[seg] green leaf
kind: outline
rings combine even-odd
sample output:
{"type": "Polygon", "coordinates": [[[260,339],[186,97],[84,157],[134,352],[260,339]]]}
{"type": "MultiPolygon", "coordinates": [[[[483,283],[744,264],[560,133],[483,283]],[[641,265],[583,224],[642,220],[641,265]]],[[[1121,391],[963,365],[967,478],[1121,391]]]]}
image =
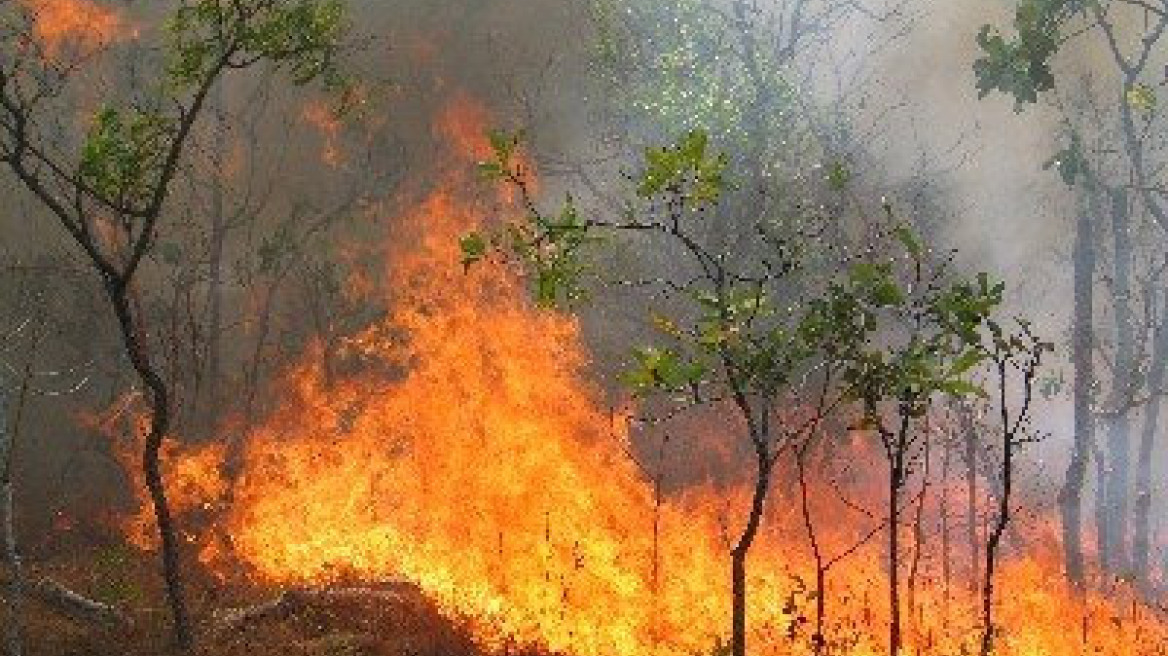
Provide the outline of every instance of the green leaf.
{"type": "Polygon", "coordinates": [[[656,312],[651,312],[650,315],[651,322],[656,329],[669,336],[676,338],[681,338],[683,334],[677,324],[672,318],[656,312]]]}
{"type": "Polygon", "coordinates": [[[477,170],[482,178],[492,181],[502,179],[505,175],[505,171],[502,165],[496,161],[484,161],[477,164],[477,170]]]}
{"type": "Polygon", "coordinates": [[[241,66],[262,61],[287,72],[295,85],[302,85],[320,79],[330,90],[341,90],[349,86],[349,81],[338,65],[338,58],[347,29],[345,4],[340,0],[290,0],[279,2],[263,0],[239,0],[227,3],[220,0],[197,0],[180,5],[165,26],[169,41],[167,51],[167,78],[173,89],[186,90],[199,85],[210,76],[219,74],[225,52],[234,49],[237,55],[227,64],[241,66]]]}
{"type": "Polygon", "coordinates": [[[1133,108],[1143,112],[1151,112],[1156,108],[1157,100],[1156,94],[1150,86],[1140,83],[1136,83],[1127,89],[1125,96],[1126,103],[1133,108]]]}
{"type": "Polygon", "coordinates": [[[979,349],[974,348],[966,350],[949,366],[948,377],[955,378],[965,375],[985,359],[984,353],[979,349]]]}
{"type": "Polygon", "coordinates": [[[536,278],[535,291],[536,301],[539,306],[544,307],[554,307],[559,297],[560,283],[559,277],[554,270],[548,269],[544,269],[537,272],[536,278]]]}
{"type": "Polygon", "coordinates": [[[836,191],[843,191],[847,186],[850,180],[851,175],[849,170],[840,162],[833,162],[828,168],[827,177],[827,181],[830,188],[836,191]]]}
{"type": "Polygon", "coordinates": [[[655,390],[674,392],[683,390],[699,382],[706,371],[705,366],[698,361],[684,361],[679,354],[671,349],[661,349],[652,347],[634,349],[633,354],[636,366],[622,375],[621,380],[639,393],[655,390]]]}
{"type": "Polygon", "coordinates": [[[1043,170],[1057,169],[1061,179],[1068,186],[1073,186],[1081,173],[1087,170],[1087,163],[1082,153],[1079,140],[1077,136],[1072,136],[1070,145],[1058,152],[1043,164],[1043,170]]]}
{"type": "Polygon", "coordinates": [[[957,379],[955,380],[943,380],[938,386],[939,390],[954,397],[963,398],[973,397],[988,398],[988,393],[980,387],[968,381],[957,379]]]}
{"type": "Polygon", "coordinates": [[[899,225],[894,230],[894,235],[913,258],[919,261],[923,255],[923,247],[919,239],[913,231],[907,225],[899,225]]]}
{"type": "Polygon", "coordinates": [[[472,232],[461,237],[459,243],[462,256],[461,263],[466,269],[480,260],[486,255],[488,244],[486,238],[480,233],[476,232],[472,232]]]}

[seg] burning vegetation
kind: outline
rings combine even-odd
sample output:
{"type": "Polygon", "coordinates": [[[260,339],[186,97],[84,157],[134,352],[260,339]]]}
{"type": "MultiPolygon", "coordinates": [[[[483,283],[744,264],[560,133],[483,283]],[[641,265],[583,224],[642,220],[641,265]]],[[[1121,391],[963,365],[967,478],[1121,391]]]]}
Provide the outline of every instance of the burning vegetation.
{"type": "MultiPolygon", "coordinates": [[[[825,127],[822,91],[795,83],[814,57],[800,27],[810,4],[829,34],[886,29],[898,12],[877,18],[847,2],[604,1],[589,5],[587,79],[607,94],[597,109],[609,155],[571,159],[530,111],[514,133],[520,110],[452,72],[482,53],[419,25],[400,60],[354,36],[381,11],[334,0],[204,0],[137,12],[76,0],[26,0],[7,7],[0,76],[0,160],[39,221],[62,229],[33,237],[78,262],[83,275],[12,256],[11,329],[0,349],[0,489],[8,654],[158,653],[161,648],[205,654],[682,656],[1047,655],[1151,656],[1168,652],[1152,478],[1166,351],[1162,250],[1141,251],[1132,234],[1163,243],[1150,130],[1157,122],[1155,90],[1137,79],[1153,55],[1119,53],[1113,9],[1059,2],[1022,2],[1011,36],[984,27],[973,64],[978,91],[1010,93],[1021,106],[1050,91],[1063,36],[1097,31],[1109,42],[1125,80],[1119,108],[1124,171],[1069,121],[1067,146],[1048,165],[1079,200],[1072,338],[1059,341],[1031,301],[1011,301],[1012,278],[968,264],[946,241],[930,184],[901,184],[849,130],[825,127]],[[63,502],[13,495],[19,481],[33,480],[43,431],[28,418],[46,402],[88,441],[74,450],[101,463],[68,467],[116,474],[73,485],[84,496],[63,502]],[[64,323],[79,313],[54,276],[66,276],[109,327],[64,323]],[[1096,550],[1084,549],[1087,464],[1094,461],[1096,550]],[[1147,424],[1131,481],[1135,416],[1147,424]],[[398,65],[400,81],[377,83],[376,67],[398,65]],[[1108,214],[1110,242],[1089,220],[1108,214]],[[1106,311],[1091,305],[1102,291],[1114,292],[1106,311]],[[1109,430],[1105,451],[1092,434],[1096,423],[1109,430]],[[1073,431],[1051,418],[1072,411],[1073,431]]],[[[1155,44],[1168,18],[1154,3],[1120,3],[1152,22],[1141,43],[1155,44]]]]}

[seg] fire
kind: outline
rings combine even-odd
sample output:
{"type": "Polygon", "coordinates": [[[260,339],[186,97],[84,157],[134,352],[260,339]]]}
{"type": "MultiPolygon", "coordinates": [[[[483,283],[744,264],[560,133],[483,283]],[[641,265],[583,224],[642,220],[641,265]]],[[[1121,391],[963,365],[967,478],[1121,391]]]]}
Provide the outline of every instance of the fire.
{"type": "Polygon", "coordinates": [[[307,104],[302,111],[301,117],[303,121],[317,130],[324,142],[321,156],[324,163],[333,168],[339,167],[344,161],[344,154],[339,142],[342,125],[334,110],[328,103],[321,101],[314,101],[307,104]]]}
{"type": "MultiPolygon", "coordinates": [[[[286,375],[280,408],[247,437],[243,465],[223,521],[199,537],[202,561],[221,573],[243,564],[259,582],[287,585],[398,576],[414,582],[450,615],[468,620],[488,649],[526,643],[577,656],[708,653],[725,639],[729,623],[729,548],[741,528],[748,497],[745,485],[705,483],[658,497],[653,481],[627,457],[628,425],[607,411],[601,390],[588,378],[589,357],[573,318],[530,307],[520,280],[501,264],[462,271],[457,238],[509,199],[473,198],[465,172],[484,153],[487,112],[463,96],[441,114],[435,132],[451,144],[454,173],[394,218],[386,278],[392,312],[384,322],[349,340],[357,356],[383,365],[339,380],[325,378],[322,347],[315,347],[286,375]]],[[[1092,594],[1083,599],[1062,588],[1054,555],[1010,559],[999,580],[1000,653],[1021,656],[1082,653],[1134,656],[1168,644],[1168,629],[1147,610],[1092,594]]],[[[751,553],[748,612],[752,652],[773,655],[813,653],[814,572],[796,494],[776,484],[763,533],[751,553]]],[[[866,534],[875,535],[832,569],[827,580],[828,640],[834,653],[860,655],[885,653],[887,578],[879,521],[854,512],[836,488],[813,489],[813,510],[827,557],[845,552],[866,534]]],[[[919,580],[907,621],[907,654],[971,654],[977,642],[976,600],[963,580],[942,593],[936,557],[919,556],[919,580]]],[[[216,466],[222,450],[205,446],[188,452],[167,451],[166,473],[179,509],[216,503],[228,488],[216,466]]],[[[854,433],[843,445],[861,463],[848,473],[850,491],[879,489],[881,463],[854,433]]],[[[862,501],[878,513],[885,501],[874,495],[862,501]]],[[[711,423],[712,435],[734,428],[711,423]]]]}
{"type": "MultiPolygon", "coordinates": [[[[149,417],[144,400],[139,392],[130,392],[123,395],[103,412],[80,417],[81,424],[111,439],[115,456],[130,480],[130,486],[138,495],[139,510],[120,519],[121,527],[129,542],[141,548],[151,550],[157,548],[158,536],[151,508],[145,496],[146,485],[140,462],[140,456],[149,428],[149,417]]],[[[175,440],[167,440],[160,455],[160,464],[165,474],[168,487],[168,498],[174,512],[188,515],[197,510],[209,510],[214,500],[222,499],[228,488],[221,466],[226,454],[226,445],[218,442],[199,446],[183,445],[175,440]]],[[[196,539],[192,533],[185,536],[190,542],[196,539]]]]}
{"type": "Polygon", "coordinates": [[[34,34],[45,48],[48,56],[56,58],[67,44],[75,44],[85,52],[94,50],[115,40],[124,32],[124,22],[118,13],[88,0],[21,0],[31,15],[34,34]]]}

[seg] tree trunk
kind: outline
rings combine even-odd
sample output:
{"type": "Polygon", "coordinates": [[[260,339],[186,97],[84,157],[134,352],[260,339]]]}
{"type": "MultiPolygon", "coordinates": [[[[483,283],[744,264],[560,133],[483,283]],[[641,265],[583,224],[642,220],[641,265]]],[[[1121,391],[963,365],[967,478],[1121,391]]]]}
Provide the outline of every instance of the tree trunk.
{"type": "Polygon", "coordinates": [[[1007,395],[1006,391],[1007,377],[1005,365],[999,364],[999,388],[1002,429],[1002,470],[1001,490],[996,518],[987,540],[985,559],[985,575],[982,593],[982,629],[980,656],[989,656],[993,648],[994,637],[993,610],[994,576],[998,549],[1010,518],[1010,503],[1012,490],[1014,449],[1016,445],[1007,408],[1007,395]]]}
{"type": "Polygon", "coordinates": [[[1085,583],[1085,575],[1082,540],[1082,495],[1091,448],[1094,426],[1091,411],[1091,391],[1094,380],[1092,357],[1093,332],[1092,327],[1093,314],[1095,258],[1091,214],[1086,207],[1080,206],[1076,220],[1073,259],[1074,283],[1071,358],[1074,371],[1073,407],[1074,417],[1074,441],[1072,453],[1058,497],[1061,522],[1065,572],[1069,581],[1080,588],[1085,583]]]}
{"type": "Polygon", "coordinates": [[[1107,457],[1097,440],[1091,447],[1095,465],[1094,507],[1096,531],[1095,535],[1099,566],[1104,573],[1112,570],[1110,545],[1111,541],[1107,534],[1111,524],[1107,519],[1108,506],[1107,485],[1109,478],[1106,470],[1107,464],[1107,457]]]}
{"type": "Polygon", "coordinates": [[[966,538],[970,554],[971,572],[969,586],[971,591],[976,590],[981,580],[980,567],[980,550],[978,538],[977,495],[977,454],[976,433],[969,409],[962,406],[959,410],[961,418],[964,446],[964,463],[966,471],[966,538]]]}
{"type": "Polygon", "coordinates": [[[4,540],[4,561],[10,577],[7,584],[6,607],[7,617],[5,641],[8,656],[19,656],[23,653],[22,638],[23,572],[21,559],[17,547],[13,498],[12,465],[15,449],[15,429],[9,431],[9,419],[7,410],[8,392],[0,378],[0,476],[0,520],[3,524],[4,540]]]}
{"type": "Polygon", "coordinates": [[[220,418],[221,408],[221,349],[223,284],[223,262],[227,232],[225,194],[226,126],[224,93],[221,85],[216,87],[213,111],[216,115],[212,160],[216,169],[212,189],[212,201],[208,268],[208,322],[206,338],[207,350],[208,405],[206,419],[202,424],[210,431],[214,430],[220,418]]]}
{"type": "Polygon", "coordinates": [[[1127,547],[1130,485],[1130,446],[1131,420],[1125,408],[1131,405],[1132,390],[1132,373],[1135,367],[1135,342],[1131,301],[1132,288],[1131,277],[1132,253],[1131,224],[1127,193],[1120,188],[1109,192],[1114,264],[1113,305],[1115,309],[1116,345],[1112,401],[1118,412],[1108,421],[1106,501],[1106,560],[1115,572],[1126,575],[1130,568],[1129,551],[1127,547]]]}
{"type": "Polygon", "coordinates": [[[760,448],[757,453],[757,468],[755,484],[750,512],[746,526],[732,552],[732,656],[746,656],[746,607],[747,595],[746,572],[746,561],[749,550],[757,534],[762,519],[772,464],[765,449],[760,448]]]}
{"type": "Polygon", "coordinates": [[[902,629],[899,578],[899,565],[900,545],[899,540],[900,518],[899,498],[906,481],[906,460],[910,446],[909,436],[910,424],[910,416],[907,409],[902,406],[899,410],[900,414],[899,425],[895,433],[890,434],[881,429],[889,465],[888,488],[888,525],[889,604],[890,610],[889,633],[889,656],[898,656],[902,645],[902,629]]]}
{"type": "Polygon", "coordinates": [[[815,614],[815,632],[812,637],[814,653],[821,654],[826,644],[825,628],[826,614],[826,581],[827,565],[825,565],[815,526],[810,509],[808,485],[806,479],[806,446],[802,446],[796,453],[796,462],[801,502],[801,509],[804,525],[815,563],[816,573],[815,599],[816,603],[815,614]]]}
{"type": "Polygon", "coordinates": [[[164,483],[160,468],[160,450],[169,428],[169,396],[166,384],[151,364],[130,307],[125,281],[106,279],[106,290],[116,314],[127,354],[133,367],[147,391],[151,407],[150,426],[143,448],[141,464],[154,511],[160,539],[162,566],[168,604],[172,615],[172,634],[174,645],[185,650],[192,645],[192,635],[184,595],[175,527],[166,496],[164,483]]]}
{"type": "Polygon", "coordinates": [[[1132,559],[1132,569],[1140,585],[1146,589],[1149,582],[1150,524],[1150,514],[1152,503],[1152,461],[1161,408],[1161,401],[1158,395],[1168,377],[1168,299],[1165,299],[1148,374],[1147,386],[1152,397],[1145,407],[1139,452],[1134,513],[1132,559]]]}
{"type": "Polygon", "coordinates": [[[902,473],[902,456],[898,451],[890,467],[889,484],[889,551],[888,555],[889,567],[889,597],[890,611],[889,634],[889,656],[898,656],[902,642],[900,608],[899,571],[899,509],[898,504],[902,473]]]}
{"type": "Polygon", "coordinates": [[[949,515],[949,482],[952,452],[951,433],[946,432],[943,447],[940,506],[939,510],[940,522],[942,558],[943,608],[944,620],[948,619],[949,604],[951,597],[951,582],[952,562],[949,515]]]}
{"type": "Polygon", "coordinates": [[[922,554],[925,542],[924,523],[925,507],[928,500],[928,492],[930,487],[931,467],[931,437],[927,426],[923,448],[923,466],[921,487],[913,521],[913,548],[907,580],[907,608],[909,612],[912,633],[915,635],[919,625],[917,618],[916,590],[922,554]]]}

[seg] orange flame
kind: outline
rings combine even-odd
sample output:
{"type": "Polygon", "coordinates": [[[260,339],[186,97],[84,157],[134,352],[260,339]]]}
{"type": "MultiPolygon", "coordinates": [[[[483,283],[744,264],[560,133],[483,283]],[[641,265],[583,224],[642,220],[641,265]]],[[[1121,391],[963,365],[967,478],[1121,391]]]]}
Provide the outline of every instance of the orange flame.
{"type": "Polygon", "coordinates": [[[84,52],[95,50],[123,36],[126,25],[118,13],[88,0],[21,0],[31,14],[34,34],[43,45],[50,57],[57,58],[67,44],[75,44],[84,52]]]}
{"type": "MultiPolygon", "coordinates": [[[[468,200],[464,176],[454,174],[396,219],[386,287],[394,292],[390,317],[352,340],[363,356],[386,365],[338,381],[326,379],[319,346],[285,377],[286,399],[277,412],[248,437],[243,465],[225,521],[201,540],[203,562],[221,572],[243,562],[259,580],[280,583],[322,582],[344,577],[404,577],[415,582],[449,614],[469,619],[486,647],[499,649],[518,642],[579,656],[707,653],[725,636],[729,622],[729,545],[737,535],[749,495],[744,487],[703,484],[661,498],[621,448],[628,440],[624,425],[605,411],[601,391],[587,378],[588,358],[574,319],[531,308],[517,278],[502,265],[485,264],[465,273],[459,265],[458,236],[481,223],[488,203],[468,200]]],[[[1093,594],[1081,599],[1063,589],[1052,556],[1009,561],[1001,574],[999,654],[1026,656],[1085,653],[1134,656],[1168,644],[1168,629],[1150,613],[1093,594]]],[[[815,598],[807,583],[813,573],[794,496],[775,489],[765,529],[752,552],[748,613],[752,653],[812,654],[810,619],[815,598]]],[[[827,585],[832,653],[885,654],[887,576],[879,536],[833,568],[827,585]]],[[[959,584],[943,599],[936,558],[923,558],[914,609],[907,615],[907,654],[973,653],[977,637],[976,599],[959,584]]],[[[223,454],[207,447],[167,459],[179,504],[213,503],[225,490],[213,462],[223,454]]],[[[459,170],[485,153],[486,112],[464,96],[441,115],[436,132],[452,144],[459,170]]],[[[813,506],[828,555],[840,553],[876,524],[864,524],[834,490],[816,489],[813,506]]],[[[865,465],[850,475],[859,491],[878,481],[880,468],[855,434],[845,447],[865,465]]]]}
{"type": "Polygon", "coordinates": [[[344,154],[339,142],[342,125],[335,112],[325,101],[315,101],[307,104],[304,108],[301,115],[303,121],[316,129],[321,135],[324,141],[321,157],[323,162],[334,169],[344,162],[344,154]]]}

